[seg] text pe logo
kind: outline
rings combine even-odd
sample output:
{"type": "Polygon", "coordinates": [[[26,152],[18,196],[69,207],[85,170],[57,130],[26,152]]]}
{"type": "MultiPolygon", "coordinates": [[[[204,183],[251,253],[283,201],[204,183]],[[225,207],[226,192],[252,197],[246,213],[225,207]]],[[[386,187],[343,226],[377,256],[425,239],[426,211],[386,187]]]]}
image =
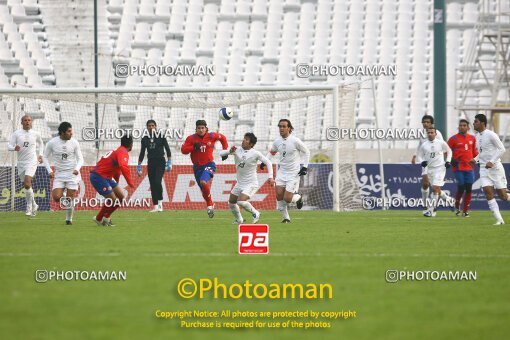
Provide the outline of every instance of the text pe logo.
{"type": "Polygon", "coordinates": [[[238,250],[239,254],[268,254],[269,250],[269,226],[261,224],[239,224],[238,245],[238,250]]]}

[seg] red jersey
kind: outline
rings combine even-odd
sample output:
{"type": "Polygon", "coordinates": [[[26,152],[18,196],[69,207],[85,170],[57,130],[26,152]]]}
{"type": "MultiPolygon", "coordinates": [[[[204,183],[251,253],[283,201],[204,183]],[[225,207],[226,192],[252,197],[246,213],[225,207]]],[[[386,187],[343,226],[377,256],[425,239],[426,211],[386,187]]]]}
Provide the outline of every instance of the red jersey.
{"type": "Polygon", "coordinates": [[[453,171],[469,171],[473,169],[472,165],[468,162],[478,155],[478,152],[476,148],[476,140],[475,136],[468,134],[463,135],[459,133],[457,133],[450,138],[447,143],[452,150],[452,160],[458,161],[458,165],[452,168],[453,171]]]}
{"type": "Polygon", "coordinates": [[[184,143],[181,148],[181,152],[184,154],[191,154],[191,159],[193,164],[201,166],[214,161],[213,150],[214,150],[214,146],[217,141],[221,142],[223,149],[224,150],[228,149],[228,144],[227,140],[225,136],[219,133],[212,132],[208,132],[203,136],[201,137],[196,133],[187,137],[184,143]],[[201,147],[198,151],[194,149],[194,143],[200,143],[201,147]]]}
{"type": "Polygon", "coordinates": [[[109,152],[105,155],[97,162],[95,167],[93,171],[99,175],[105,178],[112,178],[118,181],[121,173],[127,181],[128,185],[133,186],[131,179],[130,170],[128,165],[129,161],[129,155],[128,151],[125,146],[121,146],[115,150],[109,152]]]}

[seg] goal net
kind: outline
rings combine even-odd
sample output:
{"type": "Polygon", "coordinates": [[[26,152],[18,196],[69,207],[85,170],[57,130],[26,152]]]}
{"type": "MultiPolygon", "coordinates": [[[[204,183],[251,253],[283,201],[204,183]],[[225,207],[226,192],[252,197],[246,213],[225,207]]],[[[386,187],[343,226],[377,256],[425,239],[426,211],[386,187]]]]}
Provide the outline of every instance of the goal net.
{"type": "MultiPolygon", "coordinates": [[[[33,118],[33,130],[40,132],[45,144],[57,134],[57,126],[64,121],[72,123],[74,137],[79,141],[85,162],[81,170],[82,182],[79,189],[77,209],[94,209],[94,201],[100,198],[89,182],[89,174],[98,159],[104,154],[120,146],[120,130],[130,130],[134,137],[134,146],[130,154],[131,176],[135,185],[134,189],[129,188],[121,175],[120,185],[129,200],[139,202],[131,208],[147,209],[150,205],[150,189],[145,157],[142,176],[138,177],[135,170],[140,150],[141,139],[147,120],[154,119],[167,138],[172,154],[173,169],[163,177],[163,205],[166,210],[205,209],[205,204],[194,177],[190,157],[181,153],[180,148],[187,136],[194,133],[196,120],[205,118],[210,132],[220,132],[226,136],[229,144],[239,146],[245,133],[252,132],[259,138],[255,149],[267,154],[274,140],[279,136],[278,121],[283,118],[289,119],[294,127],[293,134],[302,140],[311,152],[309,174],[300,178],[300,192],[304,195],[305,209],[353,210],[362,208],[354,165],[355,144],[353,140],[338,140],[334,128],[354,128],[354,115],[357,85],[341,86],[222,88],[186,89],[173,88],[99,89],[19,89],[1,90],[2,102],[0,109],[0,211],[21,211],[25,209],[24,189],[17,173],[16,152],[7,152],[7,144],[13,131],[21,128],[21,117],[28,114],[33,118]],[[220,120],[218,112],[221,107],[231,107],[235,116],[229,121],[220,120]]],[[[235,167],[232,156],[226,161],[221,161],[218,143],[215,158],[217,170],[210,188],[217,209],[227,209],[229,193],[235,184],[235,167]]],[[[44,167],[40,165],[33,180],[35,198],[41,210],[59,210],[59,204],[50,201],[52,184],[44,167]]],[[[276,209],[275,190],[266,183],[267,170],[258,170],[260,188],[251,200],[256,209],[276,209]]],[[[276,174],[278,157],[271,157],[276,174]]]]}

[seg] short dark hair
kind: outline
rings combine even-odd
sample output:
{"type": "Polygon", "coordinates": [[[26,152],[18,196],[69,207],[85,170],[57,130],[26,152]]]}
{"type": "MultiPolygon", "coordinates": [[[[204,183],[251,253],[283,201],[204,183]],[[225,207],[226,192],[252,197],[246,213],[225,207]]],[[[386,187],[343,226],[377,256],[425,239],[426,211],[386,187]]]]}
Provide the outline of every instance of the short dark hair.
{"type": "Polygon", "coordinates": [[[253,147],[257,142],[257,138],[254,134],[254,133],[249,132],[244,135],[245,139],[246,137],[249,138],[250,145],[251,143],[253,147]]]}
{"type": "Polygon", "coordinates": [[[196,123],[196,127],[200,126],[204,126],[207,127],[207,124],[205,120],[197,120],[196,123]]]}
{"type": "Polygon", "coordinates": [[[427,132],[429,130],[434,130],[437,134],[437,129],[435,127],[431,126],[432,127],[427,128],[427,132]]]}
{"type": "Polygon", "coordinates": [[[430,115],[424,115],[422,118],[422,123],[426,120],[430,120],[431,124],[434,124],[434,117],[430,115]]]}
{"type": "Polygon", "coordinates": [[[151,119],[150,119],[146,122],[146,126],[150,124],[151,123],[152,123],[157,126],[157,124],[155,120],[151,119]]]}
{"type": "Polygon", "coordinates": [[[469,122],[467,119],[460,119],[459,124],[461,123],[465,123],[469,126],[470,123],[469,122]]]}
{"type": "Polygon", "coordinates": [[[121,146],[128,147],[130,147],[133,143],[133,138],[129,131],[123,135],[121,139],[121,146]]]}
{"type": "Polygon", "coordinates": [[[282,122],[287,122],[289,129],[290,127],[291,132],[292,132],[294,128],[293,127],[289,119],[280,119],[278,125],[282,122]]]}
{"type": "Polygon", "coordinates": [[[476,116],[475,114],[475,119],[476,119],[482,123],[485,123],[483,124],[487,125],[487,119],[486,115],[482,114],[477,114],[476,116]]]}
{"type": "Polygon", "coordinates": [[[72,125],[68,122],[63,122],[59,125],[58,130],[58,134],[61,135],[65,133],[70,128],[72,128],[72,125]]]}

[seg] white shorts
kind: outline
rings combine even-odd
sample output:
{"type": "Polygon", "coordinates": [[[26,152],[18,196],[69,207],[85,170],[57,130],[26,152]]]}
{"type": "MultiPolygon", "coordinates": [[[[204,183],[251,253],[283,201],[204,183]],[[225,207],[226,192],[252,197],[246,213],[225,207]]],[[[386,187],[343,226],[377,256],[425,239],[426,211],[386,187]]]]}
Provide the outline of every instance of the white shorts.
{"type": "Polygon", "coordinates": [[[278,173],[275,180],[276,186],[284,186],[286,191],[288,192],[295,193],[299,190],[300,178],[300,177],[295,175],[291,176],[280,175],[280,173],[278,173]]]}
{"type": "Polygon", "coordinates": [[[480,173],[481,187],[492,186],[496,189],[502,189],[507,187],[507,181],[505,171],[503,165],[500,163],[496,163],[492,169],[487,169],[483,166],[480,167],[480,173]]]}
{"type": "Polygon", "coordinates": [[[239,196],[243,194],[251,198],[255,195],[259,188],[258,184],[252,185],[248,185],[242,186],[237,183],[234,187],[231,192],[231,194],[235,196],[239,196]]]}
{"type": "Polygon", "coordinates": [[[63,189],[78,190],[79,184],[79,183],[81,179],[80,177],[75,177],[77,178],[69,179],[55,178],[53,181],[53,185],[52,190],[57,189],[63,189]]]}
{"type": "Polygon", "coordinates": [[[427,172],[428,177],[429,179],[430,185],[442,187],[443,186],[445,182],[446,169],[443,165],[435,168],[429,168],[427,172]]]}
{"type": "Polygon", "coordinates": [[[18,164],[18,176],[23,183],[25,175],[33,178],[36,172],[38,166],[37,163],[33,163],[35,164],[18,164]]]}

